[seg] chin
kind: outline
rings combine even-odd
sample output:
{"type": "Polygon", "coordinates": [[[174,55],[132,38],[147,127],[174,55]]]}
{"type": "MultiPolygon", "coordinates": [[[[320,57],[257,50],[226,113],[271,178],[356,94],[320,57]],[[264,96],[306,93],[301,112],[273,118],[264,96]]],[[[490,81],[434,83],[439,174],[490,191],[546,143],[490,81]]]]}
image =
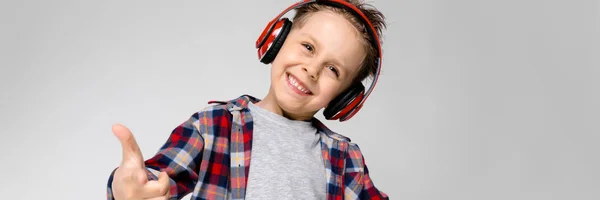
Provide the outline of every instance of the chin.
{"type": "Polygon", "coordinates": [[[323,107],[315,104],[315,99],[317,96],[313,94],[299,94],[290,87],[287,78],[287,73],[285,73],[277,79],[275,87],[273,87],[273,96],[275,101],[277,105],[282,111],[284,115],[297,116],[304,116],[301,118],[306,118],[311,117],[323,107]]]}

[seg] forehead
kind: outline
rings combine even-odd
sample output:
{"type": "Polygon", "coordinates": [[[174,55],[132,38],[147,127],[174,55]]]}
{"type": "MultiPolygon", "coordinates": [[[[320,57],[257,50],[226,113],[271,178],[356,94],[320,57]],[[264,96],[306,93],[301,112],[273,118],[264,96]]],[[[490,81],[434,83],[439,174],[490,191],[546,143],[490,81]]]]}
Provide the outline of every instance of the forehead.
{"type": "Polygon", "coordinates": [[[353,68],[359,68],[366,54],[361,36],[358,31],[350,21],[340,14],[325,10],[326,11],[319,11],[311,14],[303,21],[301,26],[292,31],[291,36],[296,37],[305,37],[314,40],[318,53],[325,57],[339,60],[347,70],[358,70],[353,68]]]}

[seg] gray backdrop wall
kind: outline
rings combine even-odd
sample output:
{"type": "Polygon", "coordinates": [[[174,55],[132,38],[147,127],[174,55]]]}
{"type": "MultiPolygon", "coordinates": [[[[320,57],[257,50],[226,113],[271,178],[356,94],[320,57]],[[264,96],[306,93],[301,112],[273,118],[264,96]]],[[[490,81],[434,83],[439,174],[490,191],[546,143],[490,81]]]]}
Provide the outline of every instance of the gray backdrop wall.
{"type": "MultiPolygon", "coordinates": [[[[327,122],[334,130],[350,137],[361,146],[375,184],[394,199],[428,200],[451,199],[579,199],[600,199],[599,113],[600,89],[600,5],[598,0],[545,1],[535,0],[484,1],[468,0],[425,0],[391,1],[371,1],[386,14],[390,26],[385,33],[383,73],[377,88],[361,112],[347,123],[327,122]]],[[[167,138],[170,131],[194,112],[206,106],[208,100],[228,100],[247,93],[263,98],[269,85],[269,67],[258,62],[253,44],[267,22],[294,1],[288,0],[226,1],[115,1],[22,0],[0,2],[0,131],[2,199],[104,199],[107,176],[121,160],[121,147],[111,132],[112,123],[122,123],[131,128],[146,158],[154,154],[167,138]]]]}

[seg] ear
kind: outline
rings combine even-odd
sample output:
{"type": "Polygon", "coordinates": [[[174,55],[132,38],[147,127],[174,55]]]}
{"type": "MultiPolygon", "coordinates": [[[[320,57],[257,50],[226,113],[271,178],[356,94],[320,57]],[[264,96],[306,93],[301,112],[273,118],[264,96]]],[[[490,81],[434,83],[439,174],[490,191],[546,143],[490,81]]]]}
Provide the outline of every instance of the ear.
{"type": "Polygon", "coordinates": [[[335,120],[345,116],[347,114],[354,109],[355,106],[361,101],[364,96],[365,89],[362,83],[358,82],[353,84],[341,93],[334,98],[328,105],[325,109],[323,113],[326,119],[331,120],[335,120]]]}
{"type": "Polygon", "coordinates": [[[268,32],[268,37],[266,40],[265,44],[261,45],[258,50],[259,57],[260,61],[266,64],[270,64],[276,57],[279,51],[283,45],[290,31],[293,23],[286,18],[283,18],[275,24],[274,29],[270,32],[268,32]]]}

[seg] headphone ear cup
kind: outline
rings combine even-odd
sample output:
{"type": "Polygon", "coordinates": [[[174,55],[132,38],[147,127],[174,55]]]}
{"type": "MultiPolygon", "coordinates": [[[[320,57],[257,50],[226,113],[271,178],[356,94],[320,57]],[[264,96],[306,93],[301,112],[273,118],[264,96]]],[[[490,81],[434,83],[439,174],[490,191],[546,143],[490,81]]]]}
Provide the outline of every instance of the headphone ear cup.
{"type": "Polygon", "coordinates": [[[323,114],[327,120],[335,120],[345,115],[357,105],[357,103],[361,101],[364,96],[365,87],[360,83],[356,83],[350,87],[344,92],[339,95],[330,102],[328,106],[324,109],[323,114]]]}
{"type": "Polygon", "coordinates": [[[275,58],[284,43],[286,38],[292,27],[292,22],[286,18],[284,18],[277,22],[273,31],[268,36],[274,38],[268,38],[266,42],[259,49],[259,55],[261,50],[266,51],[263,56],[260,60],[262,63],[267,64],[271,63],[275,58]],[[277,27],[281,27],[280,29],[277,27]]]}

